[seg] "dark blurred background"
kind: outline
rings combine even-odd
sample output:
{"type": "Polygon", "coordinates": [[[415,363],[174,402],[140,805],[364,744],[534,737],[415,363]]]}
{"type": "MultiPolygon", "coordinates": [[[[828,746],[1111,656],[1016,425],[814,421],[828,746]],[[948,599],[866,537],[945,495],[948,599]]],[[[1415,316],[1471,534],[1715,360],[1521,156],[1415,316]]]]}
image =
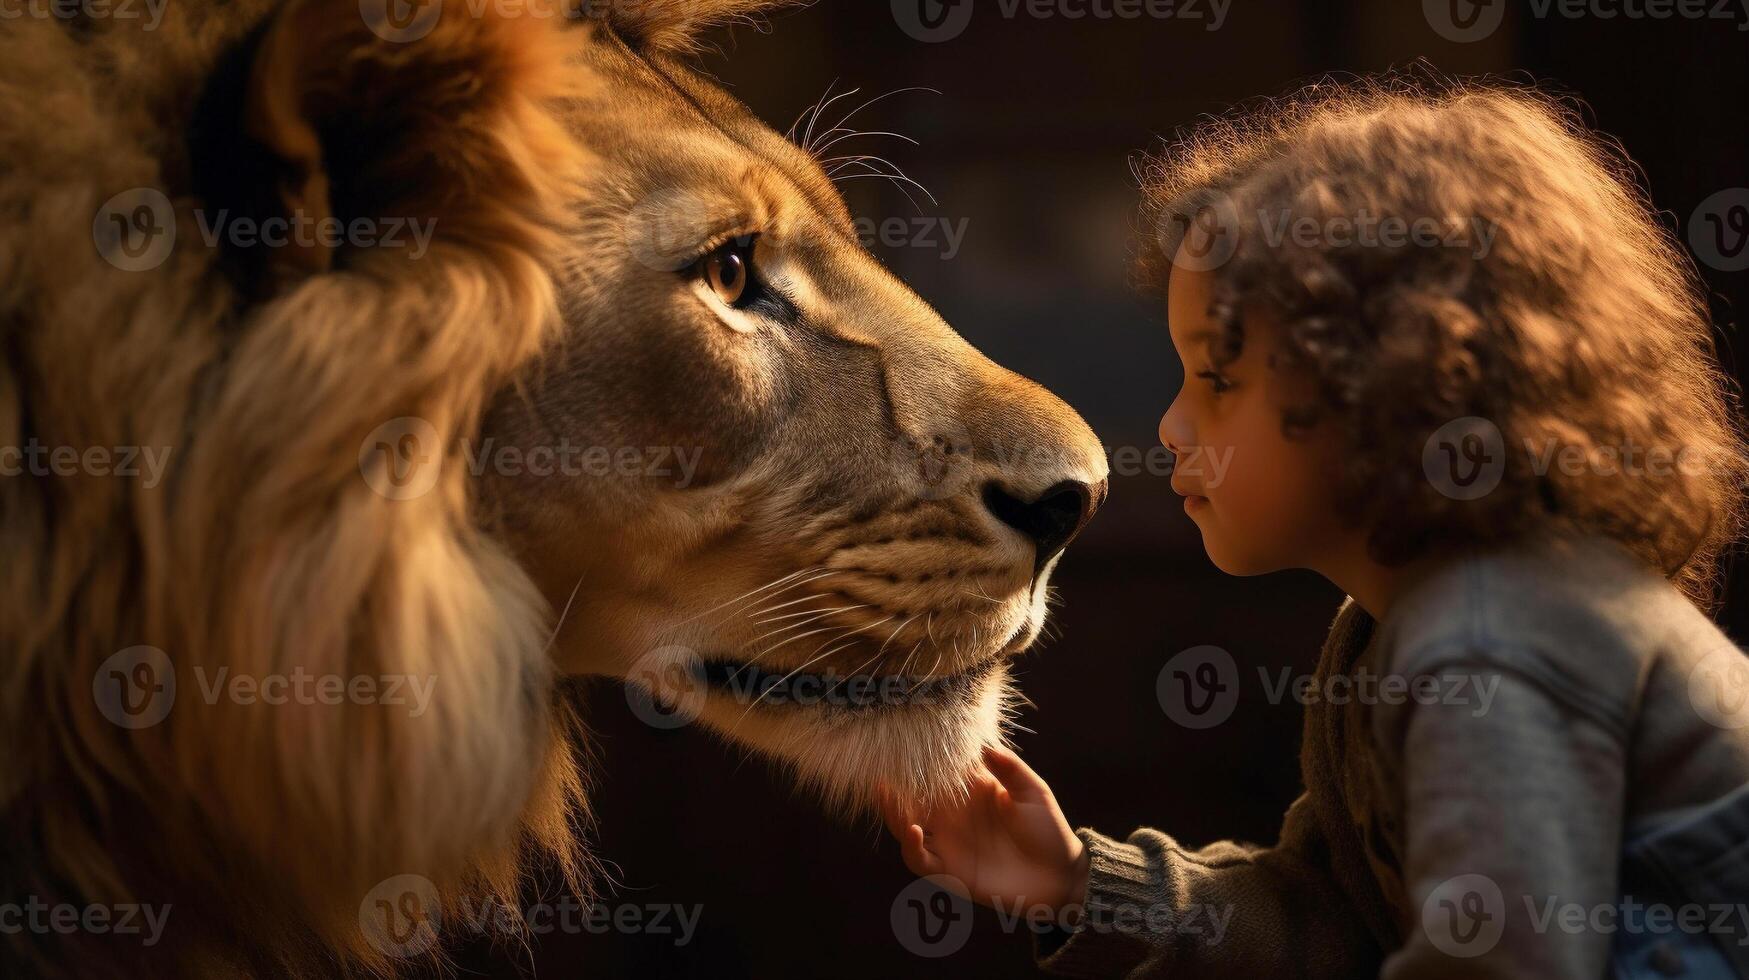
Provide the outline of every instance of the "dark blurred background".
{"type": "MultiPolygon", "coordinates": [[[[883,155],[932,192],[937,205],[910,187],[918,207],[883,179],[845,181],[853,212],[870,220],[870,247],[993,359],[1054,389],[1084,415],[1108,446],[1147,448],[1181,377],[1159,310],[1127,285],[1137,191],[1131,160],[1175,128],[1254,96],[1280,93],[1329,73],[1371,72],[1424,60],[1444,72],[1540,82],[1583,99],[1596,126],[1619,139],[1642,168],[1656,204],[1684,241],[1703,201],[1749,183],[1749,14],[1734,0],[1726,18],[1562,16],[1563,7],[1502,0],[1225,1],[1183,0],[1172,17],[1102,18],[1111,0],[1067,0],[1039,18],[1025,0],[1007,17],[1003,0],[970,0],[971,20],[921,40],[915,0],[826,0],[760,29],[724,33],[703,63],[781,132],[826,91],[862,90],[836,104],[827,120],[875,95],[911,87],[865,108],[852,123],[914,138],[868,137],[833,149],[883,155]],[[909,232],[880,235],[891,218],[910,223],[909,232]],[[955,251],[941,223],[964,233],[955,251]]],[[[1204,643],[1224,647],[1243,667],[1310,669],[1341,594],[1310,573],[1232,580],[1211,567],[1165,476],[1117,477],[1108,506],[1059,566],[1060,637],[1025,657],[1021,684],[1033,702],[1017,742],[1033,766],[1051,783],[1071,821],[1118,834],[1148,823],[1196,844],[1226,835],[1269,842],[1298,786],[1299,705],[1271,703],[1250,683],[1229,722],[1207,731],[1185,730],[1165,715],[1155,693],[1156,674],[1175,652],[1204,643]]],[[[469,957],[461,975],[513,975],[534,965],[541,977],[1022,977],[1034,975],[1027,936],[1001,930],[994,914],[979,908],[962,947],[934,958],[913,952],[893,924],[894,903],[912,880],[883,831],[828,821],[777,772],[695,729],[656,732],[634,718],[618,685],[596,684],[585,695],[597,751],[598,848],[618,885],[608,904],[702,906],[694,937],[615,931],[543,936],[536,948],[469,957]]],[[[1749,298],[1749,276],[1715,254],[1705,265],[1721,356],[1741,379],[1737,324],[1749,298]]],[[[1739,565],[1723,617],[1737,639],[1749,636],[1749,586],[1739,565]]],[[[1602,12],[1645,7],[1604,1],[1602,12]]]]}

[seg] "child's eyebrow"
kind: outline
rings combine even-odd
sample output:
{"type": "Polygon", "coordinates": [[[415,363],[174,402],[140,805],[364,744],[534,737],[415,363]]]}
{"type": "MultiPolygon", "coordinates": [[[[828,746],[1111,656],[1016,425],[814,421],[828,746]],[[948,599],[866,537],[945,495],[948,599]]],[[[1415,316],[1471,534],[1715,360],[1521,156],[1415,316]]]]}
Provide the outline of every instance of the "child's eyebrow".
{"type": "Polygon", "coordinates": [[[1205,327],[1192,330],[1181,340],[1181,346],[1186,350],[1193,350],[1212,345],[1219,335],[1219,331],[1205,327]]]}
{"type": "Polygon", "coordinates": [[[1176,350],[1188,353],[1204,346],[1211,345],[1218,335],[1218,331],[1209,327],[1202,327],[1193,329],[1185,336],[1180,338],[1170,329],[1171,325],[1169,320],[1169,336],[1176,350]]]}

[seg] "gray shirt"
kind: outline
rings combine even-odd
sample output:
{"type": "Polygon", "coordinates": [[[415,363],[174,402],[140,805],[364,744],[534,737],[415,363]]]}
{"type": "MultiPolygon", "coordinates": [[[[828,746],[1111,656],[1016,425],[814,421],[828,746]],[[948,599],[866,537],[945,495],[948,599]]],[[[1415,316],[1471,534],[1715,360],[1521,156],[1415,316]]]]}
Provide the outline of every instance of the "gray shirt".
{"type": "Polygon", "coordinates": [[[1413,584],[1379,624],[1348,602],[1331,630],[1313,687],[1346,695],[1308,704],[1301,762],[1307,793],[1288,811],[1279,843],[1266,849],[1227,841],[1192,850],[1147,827],[1119,841],[1082,829],[1093,859],[1086,918],[1074,932],[1039,936],[1037,951],[1045,969],[1077,976],[1663,977],[1749,977],[1749,659],[1665,579],[1612,541],[1553,540],[1453,559],[1413,584]],[[1194,927],[1225,918],[1222,931],[1194,927]]]}

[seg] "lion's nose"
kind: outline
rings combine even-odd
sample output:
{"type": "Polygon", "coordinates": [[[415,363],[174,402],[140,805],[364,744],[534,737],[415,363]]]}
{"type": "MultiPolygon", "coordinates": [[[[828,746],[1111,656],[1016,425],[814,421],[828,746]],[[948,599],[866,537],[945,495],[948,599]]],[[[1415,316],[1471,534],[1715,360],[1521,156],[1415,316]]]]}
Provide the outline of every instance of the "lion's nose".
{"type": "Polygon", "coordinates": [[[1035,545],[1035,577],[1048,562],[1062,551],[1089,521],[1105,499],[1109,482],[1103,479],[1094,485],[1067,479],[1047,489],[1031,502],[1025,501],[993,482],[985,486],[983,497],[986,506],[995,517],[1028,537],[1035,545]]]}

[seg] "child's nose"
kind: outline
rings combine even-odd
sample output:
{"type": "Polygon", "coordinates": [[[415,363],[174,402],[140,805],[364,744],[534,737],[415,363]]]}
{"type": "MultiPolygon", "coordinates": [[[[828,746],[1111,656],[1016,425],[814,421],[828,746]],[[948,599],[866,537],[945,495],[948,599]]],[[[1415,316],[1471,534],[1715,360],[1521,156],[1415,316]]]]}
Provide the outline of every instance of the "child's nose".
{"type": "Polygon", "coordinates": [[[1176,453],[1182,451],[1181,448],[1194,444],[1193,434],[1183,413],[1180,408],[1180,400],[1176,399],[1161,418],[1158,429],[1158,437],[1164,447],[1176,453]]]}

